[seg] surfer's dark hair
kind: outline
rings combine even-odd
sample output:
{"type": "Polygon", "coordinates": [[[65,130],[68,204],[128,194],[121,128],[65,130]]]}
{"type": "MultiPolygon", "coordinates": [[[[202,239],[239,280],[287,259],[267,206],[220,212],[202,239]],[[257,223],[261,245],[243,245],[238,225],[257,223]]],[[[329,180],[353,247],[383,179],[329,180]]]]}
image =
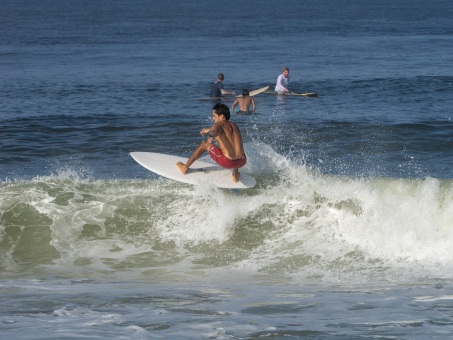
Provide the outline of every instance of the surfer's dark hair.
{"type": "Polygon", "coordinates": [[[217,103],[213,106],[213,110],[219,115],[224,115],[225,119],[228,121],[230,118],[230,111],[227,105],[226,105],[222,103],[217,103]]]}
{"type": "Polygon", "coordinates": [[[249,96],[249,90],[245,89],[243,89],[242,94],[243,97],[248,96],[249,96]]]}
{"type": "Polygon", "coordinates": [[[224,80],[224,74],[220,73],[219,73],[217,77],[219,80],[224,80]]]}

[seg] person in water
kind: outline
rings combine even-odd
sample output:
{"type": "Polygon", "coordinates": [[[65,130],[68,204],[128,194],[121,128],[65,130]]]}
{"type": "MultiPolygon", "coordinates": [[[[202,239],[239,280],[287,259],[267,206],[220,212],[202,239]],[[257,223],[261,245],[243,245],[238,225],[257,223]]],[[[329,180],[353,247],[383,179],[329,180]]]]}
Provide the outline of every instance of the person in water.
{"type": "Polygon", "coordinates": [[[237,93],[230,91],[226,91],[223,86],[224,74],[220,73],[219,73],[217,77],[217,81],[212,84],[210,90],[210,97],[213,98],[219,98],[223,95],[234,95],[237,93]]]}
{"type": "Polygon", "coordinates": [[[238,169],[244,166],[247,161],[243,145],[242,136],[239,129],[235,123],[229,121],[230,117],[229,107],[222,103],[218,103],[213,106],[212,119],[214,123],[210,128],[204,128],[199,132],[202,136],[209,134],[208,140],[203,140],[200,144],[194,151],[186,163],[178,162],[176,165],[182,174],[186,174],[191,166],[197,159],[201,157],[204,152],[208,152],[213,160],[222,167],[228,169],[232,169],[233,182],[238,182],[240,174],[238,169]],[[219,147],[214,144],[214,139],[218,143],[219,147]]]}
{"type": "Polygon", "coordinates": [[[286,94],[290,91],[289,90],[288,88],[290,79],[289,74],[289,68],[285,67],[284,67],[282,72],[283,73],[278,76],[275,88],[275,93],[280,94],[286,94]]]}
{"type": "Polygon", "coordinates": [[[249,114],[256,111],[256,105],[254,100],[253,97],[249,96],[249,90],[245,89],[242,92],[242,97],[237,98],[233,103],[232,105],[231,112],[238,115],[245,114],[249,114]],[[237,104],[239,106],[239,110],[236,114],[234,110],[234,109],[237,104]],[[252,110],[250,110],[250,107],[252,107],[252,110]]]}

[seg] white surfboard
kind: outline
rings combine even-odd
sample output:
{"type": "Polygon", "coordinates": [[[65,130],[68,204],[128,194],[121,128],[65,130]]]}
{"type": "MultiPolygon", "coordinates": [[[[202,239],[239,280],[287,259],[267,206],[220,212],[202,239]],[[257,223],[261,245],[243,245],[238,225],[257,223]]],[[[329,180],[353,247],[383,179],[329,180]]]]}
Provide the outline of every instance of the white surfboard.
{"type": "Polygon", "coordinates": [[[219,188],[242,189],[251,188],[255,186],[256,182],[255,178],[251,177],[240,170],[240,175],[239,182],[235,183],[232,179],[232,170],[223,168],[217,165],[205,162],[199,161],[194,162],[187,173],[183,175],[176,166],[176,163],[180,161],[186,164],[187,158],[164,154],[147,152],[131,152],[130,154],[134,160],[147,169],[159,175],[173,180],[195,185],[205,183],[210,184],[219,188]]]}
{"type": "MultiPolygon", "coordinates": [[[[254,90],[249,92],[249,96],[254,96],[265,91],[269,89],[269,86],[264,86],[266,87],[263,87],[259,89],[254,90]]],[[[236,95],[237,98],[242,97],[242,93],[241,95],[236,95]]]]}

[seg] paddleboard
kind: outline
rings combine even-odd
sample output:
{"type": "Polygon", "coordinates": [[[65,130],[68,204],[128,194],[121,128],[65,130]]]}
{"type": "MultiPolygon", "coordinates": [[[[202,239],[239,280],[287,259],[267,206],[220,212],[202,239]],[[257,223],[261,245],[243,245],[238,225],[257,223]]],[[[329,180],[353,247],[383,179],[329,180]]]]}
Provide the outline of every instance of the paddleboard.
{"type": "Polygon", "coordinates": [[[234,183],[232,179],[232,170],[223,168],[215,164],[204,162],[198,160],[194,162],[187,173],[183,175],[176,166],[177,162],[187,163],[187,158],[165,154],[146,152],[131,152],[130,154],[135,161],[147,169],[161,176],[177,181],[194,185],[205,183],[221,188],[236,189],[242,189],[251,188],[256,185],[256,180],[239,169],[240,175],[239,182],[234,183]]]}
{"type": "Polygon", "coordinates": [[[315,92],[303,93],[299,93],[291,92],[286,95],[293,96],[297,96],[314,97],[318,97],[318,94],[315,92]]]}
{"type": "MultiPolygon", "coordinates": [[[[262,88],[251,91],[249,91],[249,96],[254,96],[265,91],[269,89],[269,86],[264,86],[266,87],[262,87],[262,88]]],[[[236,95],[237,98],[242,97],[242,95],[236,95]]]]}
{"type": "MultiPolygon", "coordinates": [[[[283,95],[292,96],[297,96],[314,97],[318,97],[318,94],[315,92],[300,93],[290,92],[283,95]]],[[[266,94],[277,94],[274,91],[270,90],[269,91],[265,91],[266,94]]]]}

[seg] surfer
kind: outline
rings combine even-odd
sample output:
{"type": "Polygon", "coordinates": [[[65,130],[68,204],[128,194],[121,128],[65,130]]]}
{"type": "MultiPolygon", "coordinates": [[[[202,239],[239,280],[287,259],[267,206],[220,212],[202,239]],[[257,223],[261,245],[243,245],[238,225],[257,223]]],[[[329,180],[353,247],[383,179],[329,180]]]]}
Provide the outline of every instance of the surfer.
{"type": "Polygon", "coordinates": [[[237,98],[233,103],[232,105],[231,112],[238,115],[245,114],[249,114],[256,111],[256,105],[254,100],[253,97],[249,96],[249,90],[245,89],[242,92],[242,97],[237,98]],[[236,114],[234,110],[234,109],[236,105],[239,105],[239,110],[236,114]],[[252,106],[252,110],[250,110],[250,106],[252,106]]]}
{"type": "Polygon", "coordinates": [[[213,106],[212,119],[214,123],[210,128],[204,128],[199,132],[202,136],[209,134],[209,138],[202,141],[192,154],[186,163],[178,162],[176,165],[182,174],[186,174],[190,167],[197,159],[201,157],[204,152],[208,152],[213,160],[222,167],[228,169],[233,169],[233,182],[238,182],[240,175],[238,169],[246,164],[246,157],[243,145],[242,136],[239,129],[235,123],[229,122],[230,116],[230,109],[224,104],[218,103],[213,106]],[[219,147],[213,144],[214,140],[219,144],[219,147]]]}
{"type": "Polygon", "coordinates": [[[224,78],[224,74],[220,73],[219,73],[217,77],[217,81],[212,84],[210,90],[210,97],[213,98],[219,98],[223,95],[233,95],[237,94],[235,92],[227,91],[225,90],[222,81],[223,83],[224,78]]]}
{"type": "Polygon", "coordinates": [[[288,87],[290,79],[289,74],[289,68],[285,67],[284,67],[282,72],[283,73],[278,76],[274,92],[278,94],[286,94],[289,92],[288,87]]]}

